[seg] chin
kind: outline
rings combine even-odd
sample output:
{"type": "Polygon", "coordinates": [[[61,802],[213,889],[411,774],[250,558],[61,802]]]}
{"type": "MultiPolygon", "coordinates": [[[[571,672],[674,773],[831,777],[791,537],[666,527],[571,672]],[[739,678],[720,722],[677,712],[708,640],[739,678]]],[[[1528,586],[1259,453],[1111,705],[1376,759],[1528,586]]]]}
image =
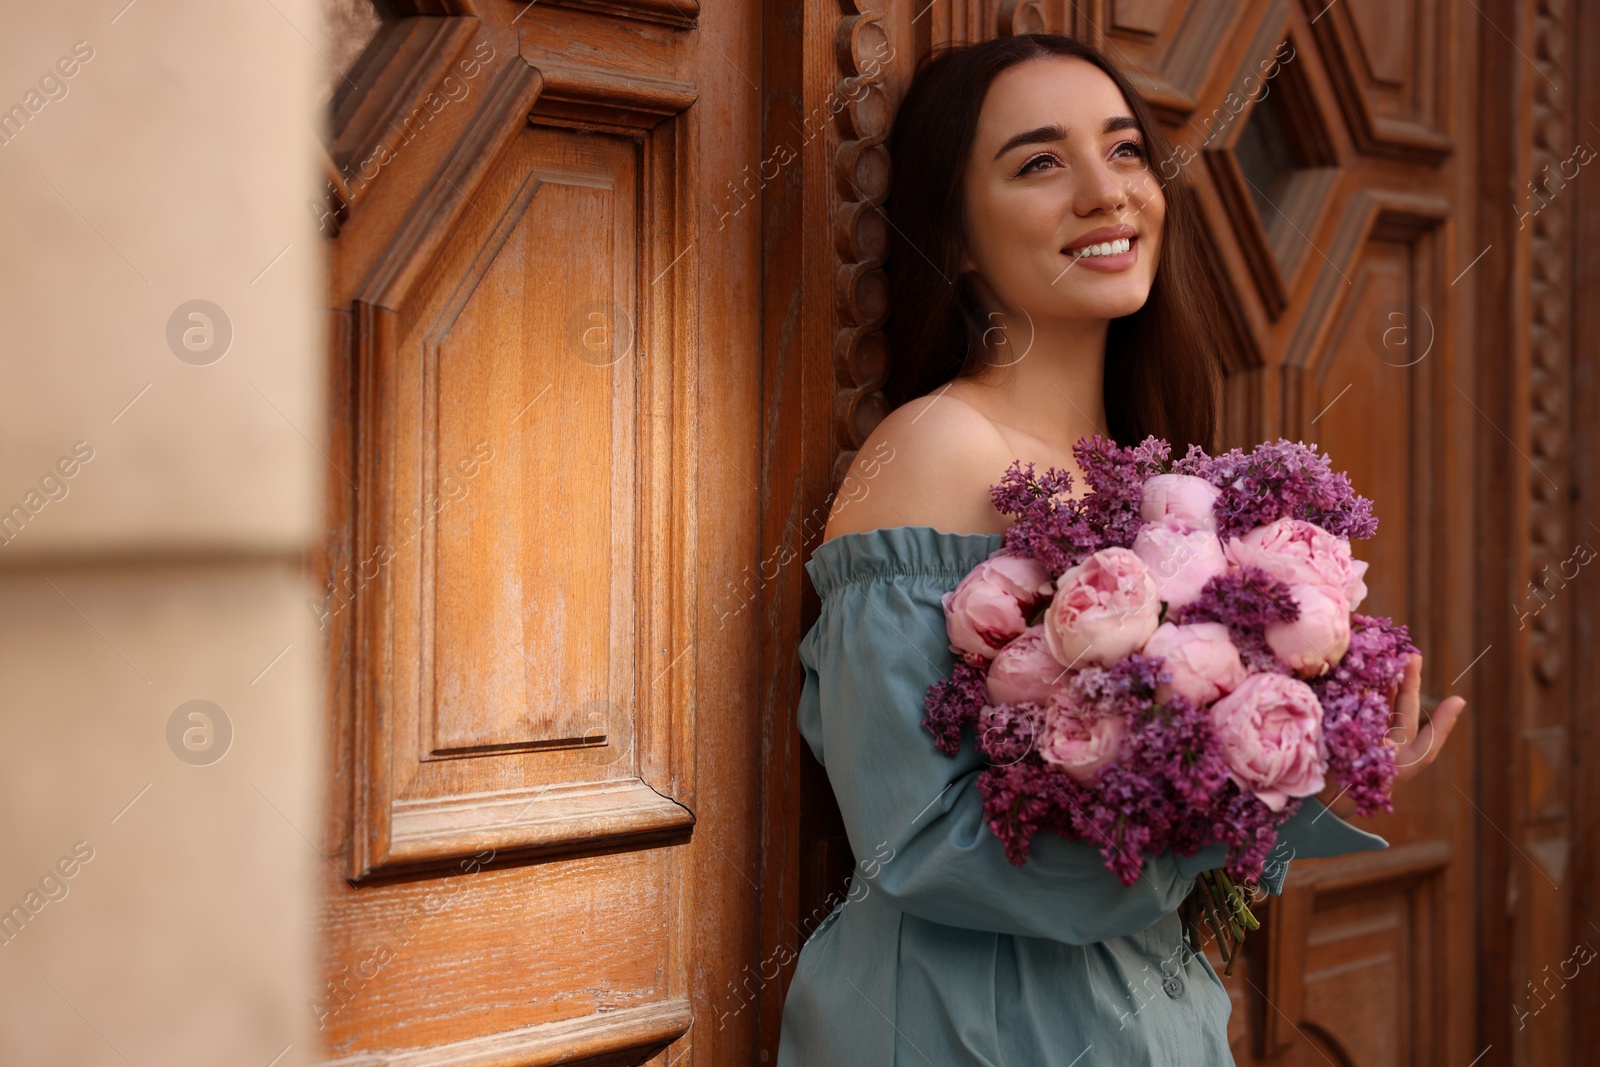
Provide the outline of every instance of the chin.
{"type": "Polygon", "coordinates": [[[1115,293],[1084,294],[1084,298],[1076,302],[1080,317],[1105,318],[1109,319],[1127,316],[1141,309],[1148,301],[1151,286],[1147,285],[1130,285],[1115,293]]]}

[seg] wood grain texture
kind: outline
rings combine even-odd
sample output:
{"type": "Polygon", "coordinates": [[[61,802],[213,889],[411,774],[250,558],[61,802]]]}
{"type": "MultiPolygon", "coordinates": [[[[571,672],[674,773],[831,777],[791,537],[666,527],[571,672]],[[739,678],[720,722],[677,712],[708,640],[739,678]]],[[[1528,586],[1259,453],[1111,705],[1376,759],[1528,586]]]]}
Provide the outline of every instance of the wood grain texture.
{"type": "MultiPolygon", "coordinates": [[[[1344,87],[1352,82],[1351,31],[1373,32],[1371,18],[1327,30],[1317,5],[1280,2],[1245,5],[1038,4],[1045,22],[1097,39],[1118,62],[1133,68],[1176,140],[1199,156],[1181,175],[1198,193],[1213,254],[1231,282],[1230,318],[1239,331],[1227,371],[1226,443],[1245,446],[1280,435],[1317,443],[1379,507],[1380,535],[1356,549],[1372,565],[1368,611],[1405,620],[1428,660],[1424,706],[1459,691],[1476,704],[1474,617],[1484,596],[1480,562],[1461,522],[1475,512],[1481,482],[1475,414],[1457,389],[1477,371],[1473,302],[1450,283],[1466,264],[1480,175],[1467,70],[1476,55],[1477,35],[1413,39],[1359,78],[1389,94],[1366,129],[1344,87]],[[1272,106],[1295,166],[1262,202],[1237,160],[1241,130],[1261,106],[1272,106]],[[1384,331],[1398,307],[1415,346],[1391,351],[1384,331]],[[1417,114],[1402,122],[1392,101],[1421,101],[1417,114]],[[1261,63],[1286,55],[1264,79],[1261,63]]],[[[1458,736],[1438,765],[1402,795],[1396,814],[1365,822],[1395,846],[1376,867],[1352,861],[1296,861],[1299,890],[1270,908],[1281,935],[1228,983],[1237,1005],[1233,1046],[1240,1062],[1465,1063],[1477,1054],[1475,880],[1478,846],[1492,830],[1473,812],[1472,738],[1458,736]]],[[[800,157],[797,181],[768,189],[769,248],[818,254],[814,231],[828,219],[830,273],[784,265],[770,293],[781,299],[782,330],[769,325],[769,408],[774,416],[767,484],[784,487],[765,536],[828,501],[815,479],[826,468],[830,490],[881,413],[870,408],[871,384],[895,355],[870,346],[884,309],[874,276],[886,269],[868,220],[882,191],[855,180],[867,151],[848,110],[817,139],[829,147],[800,157]],[[823,312],[837,323],[830,378],[806,391],[793,354],[823,312]],[[808,406],[797,431],[792,411],[797,390],[808,406]]],[[[883,83],[889,101],[897,100],[917,57],[942,44],[1014,30],[1016,5],[953,2],[919,13],[874,4],[805,7],[803,35],[830,53],[826,66],[775,40],[767,46],[769,114],[801,116],[824,104],[851,70],[864,25],[878,25],[897,58],[883,83]]],[[[824,775],[783,739],[799,685],[791,673],[784,712],[773,719],[769,834],[791,827],[782,807],[799,791],[800,848],[768,853],[763,877],[796,879],[799,894],[763,911],[763,937],[770,949],[825,905],[851,864],[824,775]]],[[[785,645],[815,616],[805,584],[779,581],[768,597],[775,613],[798,600],[806,606],[799,629],[774,619],[770,639],[785,645]]],[[[1454,18],[1428,3],[1398,16],[1410,33],[1454,18]]],[[[764,1036],[777,1024],[782,998],[763,1006],[764,1036]]]]}
{"type": "Polygon", "coordinates": [[[1527,268],[1517,274],[1512,300],[1516,337],[1512,388],[1519,414],[1506,429],[1528,462],[1515,473],[1509,511],[1518,528],[1520,573],[1513,572],[1511,649],[1515,652],[1513,747],[1509,814],[1518,855],[1512,860],[1509,899],[1514,902],[1510,981],[1513,1049],[1527,1062],[1565,1062],[1594,1052],[1572,1043],[1574,1000],[1563,965],[1580,945],[1599,945],[1600,931],[1573,923],[1571,859],[1577,843],[1572,836],[1571,741],[1577,695],[1573,687],[1573,654],[1592,657],[1593,642],[1575,641],[1572,589],[1583,573],[1585,545],[1600,546],[1600,537],[1575,522],[1573,457],[1574,379],[1585,361],[1573,344],[1573,318],[1579,302],[1594,299],[1573,288],[1575,183],[1600,142],[1593,129],[1578,125],[1573,90],[1574,10],[1563,3],[1534,3],[1519,32],[1529,75],[1518,96],[1525,109],[1527,135],[1514,164],[1521,172],[1511,197],[1517,228],[1509,238],[1527,268]]]}
{"type": "Polygon", "coordinates": [[[357,201],[373,183],[362,164],[372,159],[377,146],[395,140],[396,148],[417,135],[426,125],[417,120],[431,118],[430,100],[475,35],[477,20],[416,15],[383,26],[361,61],[352,68],[352,80],[339,86],[331,122],[338,132],[328,147],[329,154],[350,188],[349,203],[357,201]]]}
{"type": "MultiPolygon", "coordinates": [[[[1600,949],[1592,935],[1600,923],[1600,770],[1600,663],[1591,651],[1600,645],[1600,582],[1575,583],[1568,638],[1570,664],[1570,762],[1568,767],[1571,805],[1570,928],[1600,949]]],[[[1570,234],[1572,311],[1570,351],[1572,440],[1571,479],[1577,491],[1572,502],[1571,523],[1589,545],[1600,551],[1600,508],[1596,507],[1600,475],[1600,378],[1595,374],[1593,353],[1600,351],[1600,302],[1592,298],[1600,289],[1600,191],[1594,183],[1574,187],[1570,234]]],[[[1600,123],[1600,11],[1582,6],[1573,11],[1569,40],[1572,119],[1577,129],[1590,131],[1600,123]]],[[[1571,1048],[1580,1052],[1600,1047],[1600,969],[1586,967],[1564,993],[1571,998],[1571,1048]]],[[[1600,150],[1600,137],[1584,137],[1587,143],[1600,150]]]]}
{"type": "Polygon", "coordinates": [[[959,1],[932,5],[820,0],[703,11],[689,0],[477,1],[409,4],[378,31],[339,110],[326,161],[331,332],[328,539],[322,558],[330,715],[325,986],[314,999],[328,1052],[352,1063],[763,1063],[775,1056],[789,958],[829,908],[853,864],[827,781],[793,727],[801,676],[793,652],[818,607],[802,568],[851,453],[884,415],[886,202],[894,187],[882,141],[917,59],[938,45],[1040,28],[1081,33],[1133,70],[1174,137],[1202,158],[1186,167],[1217,267],[1230,281],[1226,443],[1244,445],[1280,434],[1318,442],[1380,507],[1380,536],[1356,549],[1373,566],[1369,610],[1404,618],[1428,658],[1423,706],[1460,691],[1472,710],[1444,759],[1400,796],[1397,813],[1366,822],[1395,845],[1378,856],[1299,862],[1261,940],[1228,985],[1236,1007],[1229,1034],[1240,1064],[1469,1063],[1490,1045],[1521,1063],[1581,1062],[1600,995],[1594,969],[1519,1029],[1515,996],[1567,952],[1594,913],[1600,736],[1592,727],[1594,595],[1573,581],[1532,638],[1508,610],[1594,515],[1594,345],[1593,193],[1576,180],[1522,229],[1506,196],[1566,157],[1600,100],[1576,39],[1590,14],[1544,0],[1485,0],[1475,12],[1437,3],[959,1]],[[1285,43],[1297,52],[1268,83],[1294,168],[1270,192],[1250,188],[1236,149],[1259,98],[1239,109],[1245,79],[1285,43]],[[380,537],[416,531],[375,566],[380,537]],[[1407,348],[1387,348],[1398,311],[1407,348]]]}
{"type": "Polygon", "coordinates": [[[1463,16],[1455,6],[1415,0],[1403,3],[1360,0],[1332,9],[1312,27],[1323,49],[1336,60],[1329,65],[1352,139],[1363,153],[1436,166],[1450,153],[1459,117],[1449,106],[1452,65],[1462,60],[1450,44],[1459,39],[1455,20],[1463,16]]]}
{"type": "MultiPolygon", "coordinates": [[[[411,3],[375,37],[361,62],[360,92],[337,115],[328,168],[346,185],[343,163],[387,146],[327,220],[333,339],[328,542],[320,564],[330,589],[321,613],[329,643],[330,809],[325,835],[324,984],[307,1006],[320,1018],[325,1052],[342,1062],[507,1064],[688,1062],[692,1020],[711,1016],[754,953],[756,819],[754,626],[700,638],[713,605],[701,595],[757,556],[755,467],[756,302],[741,288],[759,275],[755,234],[728,235],[708,261],[700,234],[710,177],[733,173],[757,127],[756,99],[714,50],[705,65],[698,50],[750,39],[758,23],[736,12],[702,20],[694,3],[607,2],[541,6],[482,0],[469,6],[411,3]],[[434,107],[407,139],[383,140],[388,119],[431,97],[434,107]],[[734,138],[701,138],[697,127],[715,111],[734,138]]],[[[701,1063],[745,1061],[754,1017],[697,1041],[701,1063]]]]}
{"type": "Polygon", "coordinates": [[[682,600],[674,576],[686,547],[669,539],[683,524],[656,488],[672,483],[695,436],[674,384],[678,361],[637,359],[634,324],[649,320],[636,288],[648,262],[638,232],[673,206],[642,191],[639,141],[525,127],[465,184],[446,181],[471,210],[449,212],[448,237],[410,239],[406,251],[439,249],[428,264],[393,274],[417,279],[410,289],[386,286],[398,309],[375,315],[367,357],[373,388],[361,397],[362,424],[372,427],[372,511],[356,552],[375,569],[374,595],[356,605],[357,624],[370,626],[367,696],[358,702],[370,763],[355,768],[366,802],[359,877],[386,865],[458,858],[485,844],[514,851],[519,830],[542,826],[528,848],[588,841],[604,830],[649,834],[693,821],[660,809],[663,798],[693,786],[672,741],[691,729],[690,706],[653,683],[671,662],[639,626],[654,623],[676,656],[694,641],[672,617],[682,600]],[[627,780],[639,788],[568,791],[563,806],[580,820],[558,833],[548,815],[505,814],[519,799],[536,808],[544,787],[627,780]],[[584,241],[541,249],[542,236],[567,225],[584,241]],[[660,435],[643,411],[663,413],[685,433],[660,435]],[[407,835],[393,825],[402,801],[413,807],[407,835]],[[580,482],[569,475],[582,465],[596,473],[580,482]],[[469,814],[509,821],[471,823],[469,814]]]}
{"type": "Polygon", "coordinates": [[[699,16],[699,0],[545,0],[555,6],[572,8],[577,10],[611,15],[683,28],[692,27],[699,16]]]}
{"type": "Polygon", "coordinates": [[[688,1000],[677,1000],[635,1007],[623,1008],[559,1022],[523,1027],[483,1037],[460,1040],[422,1050],[401,1051],[386,1055],[365,1053],[329,1061],[330,1067],[547,1067],[577,1063],[589,1067],[637,1067],[688,1030],[693,1018],[688,1000]]]}
{"type": "Polygon", "coordinates": [[[1423,1063],[1437,1060],[1433,1042],[1444,1013],[1445,961],[1439,948],[1446,929],[1437,882],[1450,861],[1450,847],[1437,839],[1338,859],[1315,865],[1292,865],[1283,895],[1274,902],[1261,946],[1254,946],[1252,963],[1260,968],[1260,984],[1252,989],[1259,1001],[1255,1054],[1270,1057],[1296,1048],[1308,1024],[1348,1050],[1346,1058],[1359,1063],[1423,1063]]]}

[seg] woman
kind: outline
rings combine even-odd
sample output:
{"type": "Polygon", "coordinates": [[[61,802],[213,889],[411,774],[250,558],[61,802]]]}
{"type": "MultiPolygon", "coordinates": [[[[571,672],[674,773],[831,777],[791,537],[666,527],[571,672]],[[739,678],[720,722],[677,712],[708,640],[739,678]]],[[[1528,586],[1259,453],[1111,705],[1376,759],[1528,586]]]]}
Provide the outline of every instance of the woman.
{"type": "MultiPolygon", "coordinates": [[[[1184,942],[1176,912],[1199,872],[1220,863],[1220,845],[1185,859],[1163,852],[1128,889],[1104,868],[1096,845],[1040,834],[1025,865],[1011,866],[984,820],[976,782],[983,758],[969,747],[953,760],[937,752],[920,725],[924,690],[952,668],[939,597],[1000,545],[1006,523],[987,491],[1014,459],[1078,471],[1070,446],[1094,431],[1131,445],[1150,433],[1169,439],[1180,456],[1190,442],[1216,448],[1219,395],[1217,271],[1206,262],[1191,192],[1168,179],[1172,147],[1128,80],[1094,49],[1068,38],[1035,35],[996,40],[946,53],[919,71],[899,112],[890,146],[897,186],[891,201],[894,371],[886,392],[897,406],[860,451],[853,473],[865,492],[837,505],[807,568],[822,599],[821,615],[799,648],[806,672],[798,726],[829,775],[858,864],[848,896],[804,943],[784,1007],[778,1067],[1228,1064],[1229,1000],[1210,964],[1184,942]]],[[[1331,786],[1321,801],[1311,797],[1282,831],[1263,883],[1277,893],[1289,858],[1328,856],[1387,846],[1336,816],[1350,806],[1331,786]]],[[[1419,730],[1420,657],[1415,657],[1395,699],[1402,780],[1431,762],[1465,702],[1450,696],[1419,730]]]]}

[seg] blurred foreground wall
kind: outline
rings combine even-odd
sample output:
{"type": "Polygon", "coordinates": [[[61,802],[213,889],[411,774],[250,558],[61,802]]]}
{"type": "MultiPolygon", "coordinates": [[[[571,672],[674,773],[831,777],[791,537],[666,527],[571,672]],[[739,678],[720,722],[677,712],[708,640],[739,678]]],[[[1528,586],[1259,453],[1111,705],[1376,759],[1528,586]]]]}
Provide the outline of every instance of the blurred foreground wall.
{"type": "Polygon", "coordinates": [[[318,531],[325,415],[319,318],[321,248],[306,202],[317,187],[315,122],[324,88],[320,14],[307,0],[101,0],[11,7],[0,46],[0,664],[0,1061],[11,1064],[294,1064],[314,1061],[307,997],[313,989],[315,892],[321,671],[303,561],[318,531]]]}

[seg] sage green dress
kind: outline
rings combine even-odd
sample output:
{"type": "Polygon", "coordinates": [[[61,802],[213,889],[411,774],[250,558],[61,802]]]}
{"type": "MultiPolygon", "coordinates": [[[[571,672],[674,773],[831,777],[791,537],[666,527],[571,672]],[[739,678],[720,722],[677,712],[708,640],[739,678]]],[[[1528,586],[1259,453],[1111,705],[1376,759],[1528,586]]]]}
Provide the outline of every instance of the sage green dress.
{"type": "MultiPolygon", "coordinates": [[[[1219,863],[1221,845],[1184,859],[1167,852],[1148,858],[1141,879],[1123,888],[1092,844],[1041,833],[1024,865],[1011,865],[985,821],[976,782],[984,757],[967,743],[955,758],[942,755],[921,725],[924,691],[953,668],[940,598],[1003,543],[1001,534],[947,534],[928,526],[902,526],[843,534],[821,544],[805,566],[821,598],[821,614],[798,648],[805,675],[798,717],[800,731],[829,776],[857,862],[850,891],[803,944],[783,1009],[777,1067],[1061,1067],[1232,1064],[1226,1033],[1231,1003],[1210,963],[1185,949],[1176,912],[1198,873],[1219,863]]],[[[1280,891],[1288,859],[1327,856],[1387,847],[1383,839],[1352,827],[1311,798],[1284,828],[1263,880],[1270,892],[1280,891]]]]}

